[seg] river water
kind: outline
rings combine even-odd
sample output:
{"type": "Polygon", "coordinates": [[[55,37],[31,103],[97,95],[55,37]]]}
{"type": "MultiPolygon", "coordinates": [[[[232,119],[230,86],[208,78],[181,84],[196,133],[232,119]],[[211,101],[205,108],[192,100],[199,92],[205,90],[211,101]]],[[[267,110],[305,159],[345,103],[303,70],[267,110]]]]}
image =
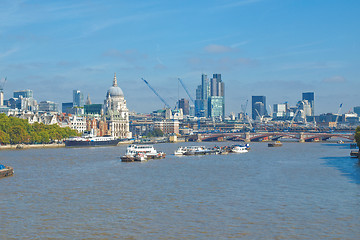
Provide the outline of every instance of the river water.
{"type": "MultiPolygon", "coordinates": [[[[15,176],[0,179],[0,239],[230,239],[360,239],[360,166],[358,160],[349,157],[349,144],[323,143],[284,143],[283,147],[269,149],[265,143],[252,143],[250,153],[240,154],[179,157],[171,155],[178,146],[191,144],[182,144],[157,144],[155,149],[164,151],[168,154],[165,159],[143,162],[125,163],[120,161],[120,156],[124,154],[126,146],[111,147],[8,150],[0,152],[0,162],[15,168],[15,176]]],[[[214,143],[201,143],[201,145],[214,146],[214,143]]],[[[231,144],[224,142],[218,146],[231,144]]]]}

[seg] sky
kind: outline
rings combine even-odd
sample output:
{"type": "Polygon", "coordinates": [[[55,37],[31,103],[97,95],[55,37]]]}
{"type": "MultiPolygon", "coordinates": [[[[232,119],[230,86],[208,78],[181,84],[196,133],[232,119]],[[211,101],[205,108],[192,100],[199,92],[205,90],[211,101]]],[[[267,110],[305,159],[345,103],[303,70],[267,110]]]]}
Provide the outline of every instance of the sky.
{"type": "Polygon", "coordinates": [[[11,98],[14,90],[32,89],[37,102],[47,100],[59,103],[72,101],[72,90],[77,89],[84,93],[85,98],[89,95],[92,103],[103,103],[115,72],[119,85],[123,91],[130,111],[149,113],[165,106],[140,78],[146,79],[157,92],[172,106],[181,98],[188,98],[177,79],[181,78],[195,99],[195,88],[201,83],[201,74],[206,74],[210,77],[215,73],[220,73],[225,84],[226,114],[240,112],[243,105],[249,100],[247,112],[250,112],[251,95],[266,95],[268,105],[287,102],[293,107],[301,98],[303,92],[315,92],[315,114],[338,112],[339,106],[343,103],[342,113],[348,112],[355,106],[360,106],[360,13],[360,0],[206,0],[188,1],[184,0],[84,1],[46,1],[34,0],[30,1],[0,0],[0,78],[8,77],[4,89],[5,99],[11,98]]]}

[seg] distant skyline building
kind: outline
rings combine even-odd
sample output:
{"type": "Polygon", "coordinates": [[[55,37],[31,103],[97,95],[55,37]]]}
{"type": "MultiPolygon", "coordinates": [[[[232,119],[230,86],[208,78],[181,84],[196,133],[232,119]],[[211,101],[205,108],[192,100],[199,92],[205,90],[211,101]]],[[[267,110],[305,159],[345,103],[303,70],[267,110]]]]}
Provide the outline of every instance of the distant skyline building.
{"type": "Polygon", "coordinates": [[[360,106],[356,106],[355,108],[354,106],[354,113],[356,113],[360,118],[360,106]]]}
{"type": "Polygon", "coordinates": [[[183,109],[183,113],[184,115],[188,115],[190,114],[190,110],[189,101],[188,99],[183,98],[179,100],[178,103],[178,107],[179,109],[183,109]]]}
{"type": "Polygon", "coordinates": [[[25,89],[27,90],[14,91],[13,94],[13,98],[10,98],[8,102],[10,108],[15,109],[23,110],[28,111],[36,111],[38,110],[38,106],[37,102],[33,97],[33,91],[29,89],[25,89]]]}
{"type": "Polygon", "coordinates": [[[51,101],[41,101],[39,104],[39,111],[48,112],[58,112],[58,104],[51,101]]]}
{"type": "Polygon", "coordinates": [[[219,96],[210,96],[208,100],[209,117],[216,118],[223,118],[224,116],[224,104],[223,97],[219,96]]]}
{"type": "Polygon", "coordinates": [[[33,91],[29,89],[25,89],[27,90],[14,91],[13,93],[13,97],[16,98],[20,98],[21,95],[24,98],[33,98],[33,91]]]}
{"type": "Polygon", "coordinates": [[[201,81],[201,85],[198,86],[196,90],[195,111],[195,116],[200,117],[225,117],[225,88],[221,78],[221,74],[213,74],[213,78],[209,80],[206,74],[202,74],[201,81]]]}
{"type": "Polygon", "coordinates": [[[83,107],[84,105],[84,98],[83,93],[79,90],[73,90],[73,107],[83,107]]]}
{"type": "Polygon", "coordinates": [[[283,104],[274,104],[273,107],[273,119],[284,119],[286,117],[287,109],[287,104],[285,103],[281,103],[283,104]]]}
{"type": "Polygon", "coordinates": [[[70,102],[66,103],[62,103],[62,113],[71,114],[73,114],[73,102],[70,102]]]}
{"type": "Polygon", "coordinates": [[[315,104],[314,100],[315,100],[314,96],[314,92],[304,92],[306,93],[302,93],[302,100],[307,100],[310,105],[311,109],[311,112],[309,116],[315,116],[315,110],[314,112],[315,104]]]}
{"type": "Polygon", "coordinates": [[[267,114],[266,107],[266,97],[264,96],[252,96],[252,119],[255,120],[260,114],[260,117],[262,117],[267,114]]]}

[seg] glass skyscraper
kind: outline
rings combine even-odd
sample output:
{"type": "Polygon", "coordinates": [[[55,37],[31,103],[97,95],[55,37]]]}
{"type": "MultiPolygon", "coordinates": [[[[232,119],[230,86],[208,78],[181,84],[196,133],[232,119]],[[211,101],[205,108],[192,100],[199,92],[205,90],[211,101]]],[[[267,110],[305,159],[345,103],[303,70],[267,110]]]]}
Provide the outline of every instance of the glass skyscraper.
{"type": "Polygon", "coordinates": [[[73,90],[73,107],[83,107],[84,105],[84,97],[80,90],[73,90]]]}
{"type": "Polygon", "coordinates": [[[205,74],[202,74],[201,85],[200,84],[196,90],[195,111],[196,117],[224,117],[225,113],[225,108],[224,95],[225,93],[224,84],[221,79],[221,74],[213,74],[213,78],[209,80],[205,74]]]}
{"type": "Polygon", "coordinates": [[[314,109],[314,92],[304,92],[306,93],[302,93],[302,100],[307,100],[309,103],[311,107],[311,116],[314,116],[315,115],[314,112],[315,114],[314,109]]]}
{"type": "Polygon", "coordinates": [[[266,107],[266,97],[264,96],[252,96],[252,119],[254,120],[260,115],[261,117],[267,114],[266,107]]]}

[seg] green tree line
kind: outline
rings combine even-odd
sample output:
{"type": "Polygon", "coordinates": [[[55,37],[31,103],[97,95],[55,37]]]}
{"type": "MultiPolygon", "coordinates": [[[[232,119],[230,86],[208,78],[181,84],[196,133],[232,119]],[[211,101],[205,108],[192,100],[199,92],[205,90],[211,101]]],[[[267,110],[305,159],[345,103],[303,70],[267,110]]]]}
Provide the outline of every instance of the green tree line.
{"type": "Polygon", "coordinates": [[[356,129],[355,134],[355,139],[359,148],[360,148],[360,127],[359,125],[356,129]]]}
{"type": "Polygon", "coordinates": [[[161,137],[165,134],[161,131],[162,130],[158,128],[154,128],[153,130],[147,133],[146,137],[161,137]]]}
{"type": "Polygon", "coordinates": [[[0,114],[0,144],[18,144],[22,143],[27,144],[41,144],[54,142],[56,140],[60,141],[71,136],[75,136],[79,133],[75,130],[73,130],[68,127],[62,128],[56,124],[51,125],[47,125],[40,123],[29,124],[26,119],[21,119],[14,117],[9,117],[4,114],[0,114]]]}

